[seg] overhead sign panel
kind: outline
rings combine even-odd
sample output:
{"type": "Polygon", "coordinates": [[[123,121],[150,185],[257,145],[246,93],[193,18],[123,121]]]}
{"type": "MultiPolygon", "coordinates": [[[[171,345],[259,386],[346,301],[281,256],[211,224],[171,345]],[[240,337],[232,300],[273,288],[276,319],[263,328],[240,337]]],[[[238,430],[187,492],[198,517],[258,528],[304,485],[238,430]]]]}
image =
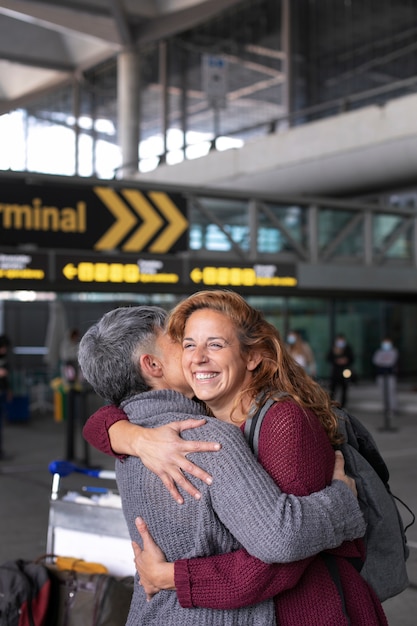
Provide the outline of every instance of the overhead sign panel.
{"type": "Polygon", "coordinates": [[[110,286],[116,291],[120,290],[133,289],[138,286],[153,284],[159,287],[176,285],[181,282],[182,262],[171,259],[167,260],[159,258],[147,259],[140,258],[134,259],[130,257],[118,257],[91,255],[83,255],[75,259],[73,255],[64,255],[58,254],[56,262],[56,281],[61,284],[65,283],[65,289],[69,287],[76,291],[87,286],[98,291],[105,285],[110,286]]]}
{"type": "Polygon", "coordinates": [[[32,244],[39,247],[85,249],[101,251],[116,250],[128,253],[148,252],[158,254],[166,254],[187,249],[188,222],[186,216],[185,196],[157,191],[144,191],[128,187],[96,186],[48,183],[29,184],[21,180],[17,182],[0,179],[0,244],[11,246],[22,244],[32,244]]]}
{"type": "Polygon", "coordinates": [[[296,266],[293,264],[256,264],[250,265],[234,263],[220,264],[215,264],[211,261],[202,262],[198,261],[190,271],[190,280],[196,285],[212,287],[296,287],[298,283],[296,273],[296,266]]]}
{"type": "Polygon", "coordinates": [[[296,266],[291,264],[256,264],[252,265],[226,262],[214,264],[212,260],[200,260],[194,263],[189,259],[183,259],[170,255],[125,255],[117,253],[112,254],[77,251],[73,253],[51,250],[47,253],[15,252],[10,247],[0,253],[0,289],[32,289],[36,290],[116,292],[141,291],[177,292],[209,287],[228,287],[243,290],[268,290],[280,288],[293,288],[297,286],[296,266]]]}
{"type": "Polygon", "coordinates": [[[203,89],[205,92],[210,106],[217,109],[226,108],[227,104],[228,80],[228,68],[226,59],[222,56],[206,54],[202,58],[202,71],[203,89]]]}

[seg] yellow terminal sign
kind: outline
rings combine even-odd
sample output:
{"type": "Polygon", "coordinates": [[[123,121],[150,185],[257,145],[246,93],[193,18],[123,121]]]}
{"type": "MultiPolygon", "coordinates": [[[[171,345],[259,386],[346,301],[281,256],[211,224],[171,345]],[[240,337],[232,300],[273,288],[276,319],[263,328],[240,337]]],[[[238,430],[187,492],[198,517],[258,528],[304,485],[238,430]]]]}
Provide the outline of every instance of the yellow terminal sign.
{"type": "Polygon", "coordinates": [[[76,265],[72,263],[66,264],[62,271],[64,276],[69,280],[77,279],[79,282],[100,283],[127,283],[131,284],[144,283],[166,283],[173,284],[179,282],[179,275],[175,273],[150,273],[142,272],[138,264],[126,263],[86,262],[81,262],[76,265]]]}
{"type": "Polygon", "coordinates": [[[297,284],[297,278],[293,276],[274,276],[275,266],[263,266],[268,271],[262,271],[262,266],[250,267],[243,268],[237,267],[222,267],[209,266],[201,268],[194,268],[190,273],[190,277],[193,283],[211,286],[236,286],[253,287],[257,286],[266,287],[274,286],[287,287],[295,287],[297,284]]]}

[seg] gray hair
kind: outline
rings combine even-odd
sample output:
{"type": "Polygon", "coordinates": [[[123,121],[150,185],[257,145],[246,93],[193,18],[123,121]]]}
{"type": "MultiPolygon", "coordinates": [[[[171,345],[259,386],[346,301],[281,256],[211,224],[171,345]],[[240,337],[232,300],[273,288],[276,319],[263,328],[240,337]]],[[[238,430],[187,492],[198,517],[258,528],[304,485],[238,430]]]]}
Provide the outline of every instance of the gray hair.
{"type": "Polygon", "coordinates": [[[150,390],[149,386],[144,379],[140,369],[138,361],[142,353],[153,352],[156,332],[164,329],[167,314],[165,310],[156,306],[133,306],[131,307],[121,307],[108,312],[95,324],[89,328],[80,341],[78,353],[78,359],[82,373],[85,379],[99,396],[112,403],[118,405],[133,395],[150,390]]]}

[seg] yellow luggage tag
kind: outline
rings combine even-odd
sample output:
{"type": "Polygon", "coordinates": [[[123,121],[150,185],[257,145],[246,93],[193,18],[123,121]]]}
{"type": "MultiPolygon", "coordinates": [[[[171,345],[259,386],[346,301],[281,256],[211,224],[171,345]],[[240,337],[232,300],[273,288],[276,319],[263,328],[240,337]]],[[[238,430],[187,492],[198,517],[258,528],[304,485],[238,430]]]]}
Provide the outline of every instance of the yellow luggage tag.
{"type": "Polygon", "coordinates": [[[78,559],[74,557],[70,557],[56,556],[55,564],[58,570],[71,570],[79,573],[96,574],[108,574],[108,569],[103,565],[99,563],[91,562],[86,561],[82,559],[78,559]]]}

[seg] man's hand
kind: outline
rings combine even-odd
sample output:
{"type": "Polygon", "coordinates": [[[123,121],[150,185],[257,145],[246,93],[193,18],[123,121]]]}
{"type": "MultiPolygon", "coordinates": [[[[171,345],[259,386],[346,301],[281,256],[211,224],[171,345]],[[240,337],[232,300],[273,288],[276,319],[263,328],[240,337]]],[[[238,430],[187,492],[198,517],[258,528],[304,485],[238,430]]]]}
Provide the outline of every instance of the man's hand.
{"type": "Polygon", "coordinates": [[[351,477],[346,474],[344,468],[344,458],[342,453],[339,449],[335,453],[335,465],[332,480],[340,480],[344,482],[351,490],[357,498],[357,490],[355,480],[351,477]]]}
{"type": "Polygon", "coordinates": [[[201,493],[186,478],[183,472],[190,474],[208,484],[212,484],[212,477],[205,471],[187,459],[186,455],[195,452],[217,451],[222,447],[218,442],[188,441],[181,438],[179,433],[190,428],[196,428],[205,424],[207,420],[201,419],[190,419],[182,421],[175,422],[156,428],[141,428],[135,440],[129,443],[134,451],[134,455],[140,457],[145,466],[159,477],[174,499],[181,505],[184,501],[178,490],[178,486],[196,499],[200,499],[201,493]]]}
{"type": "Polygon", "coordinates": [[[162,589],[175,590],[174,573],[174,564],[167,562],[164,554],[154,541],[150,533],[146,524],[142,518],[138,518],[134,521],[143,541],[143,550],[136,542],[132,542],[132,546],[134,551],[134,558],[135,566],[140,578],[140,584],[144,589],[148,602],[157,593],[162,589]]]}

